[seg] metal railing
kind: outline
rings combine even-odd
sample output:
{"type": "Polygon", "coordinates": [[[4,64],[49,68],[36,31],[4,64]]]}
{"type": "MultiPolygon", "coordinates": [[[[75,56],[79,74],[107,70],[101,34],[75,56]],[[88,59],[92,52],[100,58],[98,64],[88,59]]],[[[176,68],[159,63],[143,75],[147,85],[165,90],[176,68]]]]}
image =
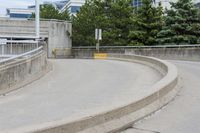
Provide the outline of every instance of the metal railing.
{"type": "Polygon", "coordinates": [[[0,60],[0,65],[1,65],[14,61],[18,59],[26,58],[31,56],[37,53],[38,53],[42,52],[43,48],[43,46],[41,46],[37,48],[28,52],[21,54],[9,57],[9,58],[4,59],[0,60]]]}
{"type": "Polygon", "coordinates": [[[42,41],[28,40],[7,40],[7,38],[5,39],[0,39],[0,65],[3,64],[13,61],[17,59],[19,59],[23,57],[29,57],[29,56],[41,51],[44,50],[43,45],[44,44],[40,42],[42,41]]]}
{"type": "Polygon", "coordinates": [[[9,35],[0,35],[0,39],[8,39],[13,40],[14,39],[18,39],[22,40],[22,38],[25,39],[33,40],[37,39],[36,36],[23,36],[11,35],[7,36],[9,35]]]}
{"type": "Polygon", "coordinates": [[[37,41],[29,40],[2,40],[1,38],[0,43],[0,57],[8,57],[17,55],[22,54],[35,49],[39,47],[40,45],[41,44],[37,41]]]}

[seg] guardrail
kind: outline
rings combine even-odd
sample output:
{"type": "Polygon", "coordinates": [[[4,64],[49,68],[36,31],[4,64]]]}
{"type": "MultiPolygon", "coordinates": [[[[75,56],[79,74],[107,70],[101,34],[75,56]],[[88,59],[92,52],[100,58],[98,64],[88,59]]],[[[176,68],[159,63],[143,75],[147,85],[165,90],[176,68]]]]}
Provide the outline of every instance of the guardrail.
{"type": "Polygon", "coordinates": [[[3,56],[7,55],[14,56],[28,52],[37,48],[40,46],[41,46],[39,42],[38,41],[30,40],[8,40],[4,39],[3,41],[1,38],[0,43],[0,57],[3,56]]]}
{"type": "Polygon", "coordinates": [[[14,38],[21,39],[21,38],[25,39],[34,40],[38,38],[35,36],[23,36],[9,35],[10,36],[6,35],[0,35],[0,38],[6,39],[4,38],[8,39],[12,39],[11,40],[14,38]]]}
{"type": "Polygon", "coordinates": [[[46,51],[45,47],[46,49],[46,43],[42,40],[35,40],[34,38],[30,39],[20,40],[21,39],[20,37],[18,38],[7,37],[5,38],[0,36],[0,60],[2,60],[2,59],[10,57],[15,56],[26,53],[30,51],[34,50],[42,46],[43,46],[46,51]]]}
{"type": "Polygon", "coordinates": [[[51,69],[49,66],[47,59],[47,54],[45,50],[45,44],[41,42],[43,41],[25,40],[11,40],[3,39],[5,40],[0,40],[0,78],[1,76],[0,85],[0,95],[4,94],[19,88],[41,77],[42,76],[51,69]]]}
{"type": "Polygon", "coordinates": [[[0,61],[0,65],[8,63],[20,58],[24,57],[28,57],[36,53],[42,52],[43,48],[43,46],[39,46],[41,47],[35,49],[22,54],[17,55],[9,57],[9,58],[4,59],[0,61]]]}

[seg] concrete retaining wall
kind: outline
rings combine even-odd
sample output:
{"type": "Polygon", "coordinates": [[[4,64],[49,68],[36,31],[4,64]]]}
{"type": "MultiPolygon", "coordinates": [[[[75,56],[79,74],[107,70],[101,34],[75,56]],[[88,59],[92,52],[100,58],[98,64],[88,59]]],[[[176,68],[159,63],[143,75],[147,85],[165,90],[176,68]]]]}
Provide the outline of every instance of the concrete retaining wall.
{"type": "Polygon", "coordinates": [[[48,71],[50,70],[50,66],[47,61],[46,52],[42,51],[41,52],[31,56],[20,59],[18,59],[9,63],[3,64],[0,65],[0,94],[4,94],[14,90],[22,87],[27,84],[36,80],[42,76],[48,71]]]}
{"type": "Polygon", "coordinates": [[[193,47],[195,48],[161,48],[145,49],[127,49],[125,50],[125,54],[134,54],[139,55],[150,56],[159,58],[164,59],[168,59],[183,60],[200,61],[200,50],[199,46],[198,48],[193,47]]]}
{"type": "MultiPolygon", "coordinates": [[[[103,48],[99,51],[102,52],[108,53],[123,54],[130,54],[137,55],[150,56],[159,58],[164,59],[187,60],[196,61],[200,61],[200,48],[198,47],[192,47],[174,48],[127,48],[123,47],[121,48],[103,48]]],[[[88,48],[88,49],[79,48],[81,49],[75,48],[74,47],[72,52],[75,57],[83,58],[86,57],[92,57],[94,52],[97,50],[88,48]]]]}
{"type": "Polygon", "coordinates": [[[82,133],[113,133],[121,130],[128,127],[138,120],[154,112],[159,109],[165,105],[174,98],[178,89],[177,85],[178,81],[178,75],[177,68],[173,65],[167,62],[154,58],[150,58],[142,56],[124,55],[117,55],[109,54],[109,59],[116,60],[126,61],[131,62],[136,62],[144,64],[154,68],[163,74],[163,78],[158,82],[154,85],[147,89],[146,93],[137,97],[132,103],[127,103],[126,105],[103,112],[99,114],[92,115],[85,118],[80,119],[76,121],[68,122],[64,120],[51,122],[39,127],[35,127],[29,130],[30,132],[43,133],[77,133],[75,132],[82,133]]]}
{"type": "MultiPolygon", "coordinates": [[[[46,39],[48,44],[48,57],[53,57],[52,52],[55,49],[59,49],[61,50],[66,49],[70,49],[70,52],[69,50],[64,53],[67,56],[71,54],[72,40],[71,41],[72,29],[72,24],[69,22],[53,20],[48,20],[50,21],[41,21],[40,23],[40,27],[41,37],[46,39]]],[[[0,35],[3,36],[35,36],[35,21],[29,20],[24,20],[0,19],[0,35]]],[[[59,52],[58,55],[56,56],[59,56],[59,52]]]]}

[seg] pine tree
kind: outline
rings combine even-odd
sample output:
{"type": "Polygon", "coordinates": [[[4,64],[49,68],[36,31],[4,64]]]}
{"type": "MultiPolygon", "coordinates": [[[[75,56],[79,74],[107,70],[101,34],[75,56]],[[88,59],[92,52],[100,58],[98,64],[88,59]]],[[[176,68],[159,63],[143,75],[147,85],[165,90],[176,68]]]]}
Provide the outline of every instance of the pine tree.
{"type": "Polygon", "coordinates": [[[59,15],[58,19],[61,20],[65,20],[70,21],[71,19],[70,15],[68,10],[64,10],[66,11],[59,13],[59,15]]]}
{"type": "MultiPolygon", "coordinates": [[[[51,19],[66,20],[70,20],[70,16],[68,10],[65,11],[61,13],[60,14],[59,10],[57,10],[54,6],[50,5],[42,5],[40,8],[40,17],[44,19],[51,19]]],[[[35,18],[35,14],[32,14],[32,18],[35,18]]]]}
{"type": "Polygon", "coordinates": [[[104,42],[102,42],[106,45],[113,45],[117,46],[122,45],[128,45],[129,41],[128,36],[131,25],[131,19],[133,12],[133,8],[131,4],[133,2],[130,0],[114,0],[116,1],[111,0],[107,0],[106,3],[106,11],[107,23],[106,28],[103,33],[104,42]]]}
{"type": "Polygon", "coordinates": [[[160,31],[162,28],[163,23],[162,14],[163,14],[162,9],[163,11],[161,4],[157,7],[154,6],[152,0],[143,0],[142,3],[141,7],[136,8],[135,11],[134,16],[132,19],[132,29],[129,34],[129,37],[131,41],[130,45],[154,45],[158,44],[156,42],[157,35],[160,31]]]}
{"type": "Polygon", "coordinates": [[[84,46],[89,45],[95,45],[94,32],[96,27],[102,29],[103,33],[103,39],[100,43],[102,44],[100,45],[127,45],[128,43],[128,36],[130,28],[131,22],[131,17],[133,10],[131,4],[131,0],[104,0],[106,1],[98,0],[88,0],[84,6],[82,6],[80,12],[74,17],[73,22],[73,45],[79,46],[80,45],[84,46]]]}
{"type": "Polygon", "coordinates": [[[175,3],[171,3],[171,9],[167,10],[166,12],[165,23],[166,23],[162,30],[158,35],[158,40],[160,44],[193,44],[198,43],[198,41],[200,37],[200,20],[199,9],[196,8],[193,3],[192,0],[177,0],[179,1],[175,3]]]}
{"type": "Polygon", "coordinates": [[[105,15],[104,12],[104,3],[99,0],[87,0],[85,4],[81,7],[80,12],[77,13],[75,17],[74,15],[72,22],[73,20],[73,45],[76,46],[88,46],[95,45],[95,28],[99,28],[104,29],[106,21],[105,15]]]}

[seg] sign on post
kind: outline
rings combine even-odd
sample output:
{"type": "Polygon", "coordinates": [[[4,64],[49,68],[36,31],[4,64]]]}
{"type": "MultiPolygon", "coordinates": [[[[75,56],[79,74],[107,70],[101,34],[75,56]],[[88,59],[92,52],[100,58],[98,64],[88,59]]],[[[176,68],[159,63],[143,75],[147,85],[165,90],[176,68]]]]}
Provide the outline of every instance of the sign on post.
{"type": "Polygon", "coordinates": [[[95,29],[95,39],[97,40],[96,49],[99,53],[99,45],[100,45],[99,41],[102,40],[102,29],[95,29]]]}
{"type": "Polygon", "coordinates": [[[98,40],[102,40],[102,29],[95,29],[95,39],[98,40]]]}
{"type": "Polygon", "coordinates": [[[95,29],[95,40],[97,40],[96,49],[98,52],[98,53],[94,53],[94,59],[107,59],[107,54],[105,53],[99,53],[100,39],[101,41],[102,39],[102,29],[95,29]]]}
{"type": "Polygon", "coordinates": [[[99,29],[99,40],[102,40],[102,29],[99,29]]]}

